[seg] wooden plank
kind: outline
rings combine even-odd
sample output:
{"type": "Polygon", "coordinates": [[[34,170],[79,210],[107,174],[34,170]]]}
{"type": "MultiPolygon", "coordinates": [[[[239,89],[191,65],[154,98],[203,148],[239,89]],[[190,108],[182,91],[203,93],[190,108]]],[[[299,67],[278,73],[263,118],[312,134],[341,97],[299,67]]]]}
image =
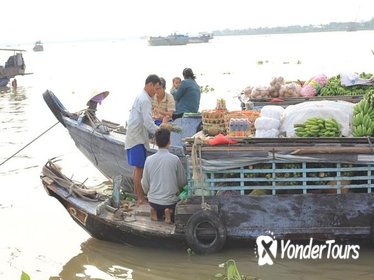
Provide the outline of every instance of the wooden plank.
{"type": "Polygon", "coordinates": [[[273,231],[276,236],[287,233],[298,235],[317,234],[318,232],[322,236],[336,232],[340,234],[351,235],[359,233],[366,233],[374,214],[374,199],[373,194],[362,193],[357,195],[352,193],[343,195],[335,194],[286,195],[276,196],[259,196],[255,197],[247,196],[232,196],[220,197],[221,213],[227,229],[229,236],[244,237],[251,237],[255,231],[257,235],[263,234],[268,230],[273,231]]]}
{"type": "MultiPolygon", "coordinates": [[[[229,153],[230,151],[234,152],[235,151],[262,152],[281,153],[279,152],[294,154],[292,155],[303,154],[370,154],[374,153],[374,147],[362,147],[358,146],[354,147],[336,146],[320,146],[310,147],[306,146],[302,147],[300,146],[296,147],[288,146],[290,147],[284,146],[275,147],[273,146],[239,146],[233,145],[227,146],[202,146],[201,149],[202,152],[222,152],[229,153]]],[[[191,152],[193,147],[186,147],[186,152],[191,152]]]]}
{"type": "MultiPolygon", "coordinates": [[[[303,138],[305,137],[273,138],[262,138],[249,137],[237,139],[239,143],[243,143],[248,144],[255,145],[259,144],[263,146],[270,145],[284,146],[295,145],[308,145],[308,146],[320,144],[350,145],[354,145],[361,144],[371,146],[374,144],[374,137],[311,137],[303,138]]],[[[192,145],[195,139],[190,137],[188,138],[184,138],[184,141],[188,144],[192,145]]],[[[237,144],[235,145],[228,145],[231,147],[241,145],[237,144]]]]}
{"type": "Polygon", "coordinates": [[[42,181],[46,183],[48,185],[50,185],[55,181],[50,178],[46,176],[43,176],[42,179],[42,181]]]}
{"type": "Polygon", "coordinates": [[[5,48],[0,48],[1,51],[15,51],[26,52],[26,50],[20,49],[5,48]]]}
{"type": "Polygon", "coordinates": [[[254,106],[257,107],[262,107],[268,105],[272,105],[285,106],[292,105],[304,102],[311,101],[321,101],[325,100],[332,101],[345,101],[354,103],[358,103],[363,97],[362,95],[341,95],[339,96],[320,96],[306,97],[302,97],[286,98],[279,102],[271,102],[271,98],[265,99],[250,99],[249,101],[253,102],[254,106]]]}
{"type": "MultiPolygon", "coordinates": [[[[178,204],[176,208],[176,215],[190,215],[201,210],[202,210],[202,208],[201,204],[178,204]]],[[[218,205],[214,204],[208,206],[211,208],[209,209],[215,212],[218,212],[218,205]]]]}

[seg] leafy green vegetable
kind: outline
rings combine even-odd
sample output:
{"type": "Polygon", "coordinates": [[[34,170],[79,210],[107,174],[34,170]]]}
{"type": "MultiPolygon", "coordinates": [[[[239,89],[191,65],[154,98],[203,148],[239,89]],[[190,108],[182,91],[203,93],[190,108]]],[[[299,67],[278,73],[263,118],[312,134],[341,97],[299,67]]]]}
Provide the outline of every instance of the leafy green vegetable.
{"type": "Polygon", "coordinates": [[[24,280],[30,280],[31,278],[30,277],[26,272],[22,271],[21,278],[19,279],[24,280]]]}

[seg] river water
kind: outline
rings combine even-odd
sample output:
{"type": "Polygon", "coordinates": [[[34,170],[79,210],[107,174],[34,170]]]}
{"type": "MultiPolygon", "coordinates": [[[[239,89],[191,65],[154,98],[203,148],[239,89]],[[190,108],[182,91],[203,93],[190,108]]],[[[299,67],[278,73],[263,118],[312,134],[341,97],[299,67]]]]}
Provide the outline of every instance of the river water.
{"type": "MultiPolygon", "coordinates": [[[[104,242],[92,238],[72,220],[60,204],[45,193],[39,177],[42,167],[49,158],[61,156],[67,169],[76,178],[89,178],[89,183],[97,184],[105,180],[79,152],[61,123],[49,130],[57,121],[42,99],[42,93],[47,89],[52,90],[70,111],[76,111],[84,108],[91,90],[95,88],[109,90],[110,94],[99,108],[98,117],[124,124],[134,97],[142,89],[146,75],[156,73],[166,78],[169,89],[173,76],[180,76],[184,67],[191,67],[196,74],[198,84],[215,90],[203,94],[200,109],[214,108],[217,98],[225,98],[229,110],[239,110],[240,106],[235,96],[248,85],[267,85],[273,76],[282,76],[287,80],[306,80],[317,74],[324,73],[329,76],[349,71],[374,73],[374,31],[346,32],[276,35],[217,37],[209,43],[180,46],[151,47],[142,39],[82,42],[46,43],[44,52],[34,53],[31,45],[11,46],[28,50],[24,55],[27,69],[32,75],[17,77],[18,88],[5,87],[0,89],[0,164],[0,221],[0,279],[19,279],[22,270],[26,272],[34,279],[206,279],[224,270],[217,266],[229,259],[236,260],[240,273],[267,279],[374,279],[374,250],[367,245],[361,245],[358,259],[335,260],[331,259],[308,260],[288,259],[276,259],[274,265],[259,266],[254,250],[254,244],[206,256],[189,255],[183,251],[153,250],[104,242]],[[13,157],[11,156],[35,139],[37,139],[13,157]]],[[[8,53],[0,52],[0,62],[5,63],[8,53]]]]}

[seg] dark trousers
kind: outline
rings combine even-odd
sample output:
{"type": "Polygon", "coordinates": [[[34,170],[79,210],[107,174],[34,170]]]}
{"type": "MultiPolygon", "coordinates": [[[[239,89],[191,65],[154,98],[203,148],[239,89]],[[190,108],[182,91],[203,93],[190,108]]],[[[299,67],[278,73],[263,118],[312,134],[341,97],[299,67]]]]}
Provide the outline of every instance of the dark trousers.
{"type": "Polygon", "coordinates": [[[158,220],[162,220],[166,217],[165,216],[164,212],[166,208],[172,209],[173,210],[173,214],[171,218],[172,218],[172,222],[174,222],[174,218],[175,208],[177,203],[170,205],[161,205],[150,202],[149,201],[150,206],[156,210],[157,214],[157,216],[158,220]]]}

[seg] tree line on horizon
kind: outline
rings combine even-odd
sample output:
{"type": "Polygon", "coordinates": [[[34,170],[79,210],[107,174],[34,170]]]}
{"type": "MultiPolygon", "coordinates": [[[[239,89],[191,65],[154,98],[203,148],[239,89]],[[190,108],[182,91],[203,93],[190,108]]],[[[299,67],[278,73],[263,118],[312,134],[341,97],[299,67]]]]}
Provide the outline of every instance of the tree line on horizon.
{"type": "Polygon", "coordinates": [[[307,25],[305,26],[295,25],[283,27],[280,26],[276,27],[261,27],[257,28],[237,29],[233,30],[229,29],[221,30],[217,30],[212,32],[214,36],[239,35],[250,35],[273,34],[298,33],[321,32],[344,31],[372,30],[374,30],[374,17],[370,20],[365,22],[331,22],[327,24],[321,25],[307,25]]]}

